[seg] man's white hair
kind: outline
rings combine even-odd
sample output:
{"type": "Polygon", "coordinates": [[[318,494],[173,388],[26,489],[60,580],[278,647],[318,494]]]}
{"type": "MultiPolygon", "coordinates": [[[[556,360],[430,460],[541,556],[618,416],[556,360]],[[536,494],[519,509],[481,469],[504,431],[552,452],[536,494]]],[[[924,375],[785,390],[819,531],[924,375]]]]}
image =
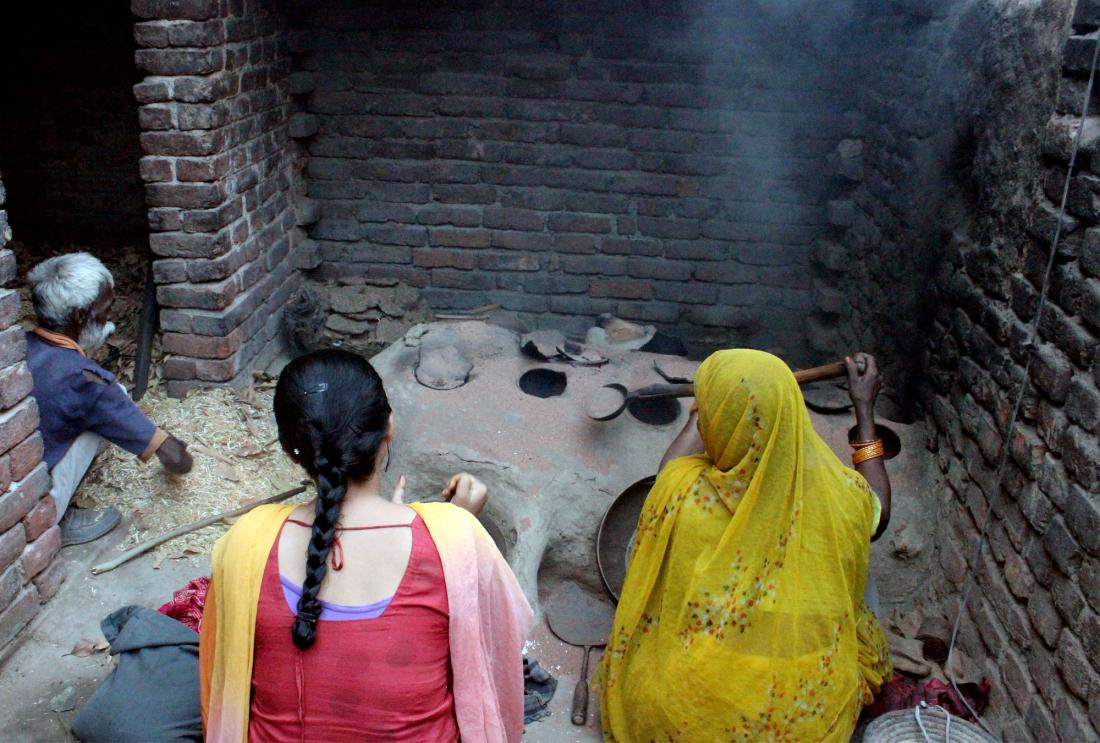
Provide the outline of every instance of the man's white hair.
{"type": "Polygon", "coordinates": [[[106,286],[114,289],[113,276],[100,260],[86,252],[77,252],[49,258],[35,266],[28,274],[34,308],[40,325],[47,329],[60,332],[68,328],[72,321],[74,313],[80,310],[90,310],[106,286]]]}

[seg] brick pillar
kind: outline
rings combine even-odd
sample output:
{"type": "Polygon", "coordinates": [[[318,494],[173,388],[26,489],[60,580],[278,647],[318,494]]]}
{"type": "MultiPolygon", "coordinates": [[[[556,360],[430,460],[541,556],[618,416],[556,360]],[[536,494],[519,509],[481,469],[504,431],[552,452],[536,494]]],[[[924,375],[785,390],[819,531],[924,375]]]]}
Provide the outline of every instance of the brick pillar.
{"type": "Polygon", "coordinates": [[[288,35],[284,19],[263,0],[132,0],[133,14],[146,20],[135,25],[136,63],[148,76],[134,88],[140,107],[141,140],[146,155],[141,162],[147,202],[164,349],[167,353],[162,370],[170,394],[183,395],[190,387],[245,380],[251,371],[274,353],[282,306],[301,280],[296,262],[301,233],[296,229],[291,186],[297,151],[287,134],[290,111],[288,35]]]}
{"type": "MultiPolygon", "coordinates": [[[[19,292],[13,288],[0,289],[0,648],[6,646],[37,613],[41,602],[53,595],[64,576],[64,564],[56,558],[60,548],[60,532],[56,522],[54,502],[49,493],[49,475],[42,458],[43,446],[38,430],[38,411],[36,401],[30,396],[32,381],[25,362],[26,342],[20,322],[21,309],[19,292]]],[[[0,286],[9,286],[16,277],[15,255],[3,246],[12,237],[4,209],[5,191],[0,180],[0,286]]]]}

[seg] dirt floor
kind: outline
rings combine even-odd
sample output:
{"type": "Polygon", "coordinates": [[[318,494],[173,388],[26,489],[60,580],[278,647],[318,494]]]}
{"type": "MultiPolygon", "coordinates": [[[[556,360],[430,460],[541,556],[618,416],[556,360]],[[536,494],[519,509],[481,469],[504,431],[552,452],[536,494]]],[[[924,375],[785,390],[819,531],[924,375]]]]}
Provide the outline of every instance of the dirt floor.
{"type": "Polygon", "coordinates": [[[0,668],[0,708],[10,711],[0,721],[0,741],[71,741],[69,727],[79,709],[111,669],[112,661],[104,652],[82,657],[70,653],[83,640],[97,641],[103,637],[99,627],[100,620],[116,609],[133,604],[157,607],[171,598],[172,593],[194,577],[208,573],[208,556],[165,561],[155,568],[156,557],[149,555],[100,576],[92,576],[90,567],[115,551],[128,532],[125,523],[107,537],[92,544],[66,548],[61,554],[67,568],[67,579],[59,592],[48,604],[0,668]],[[69,686],[74,690],[73,709],[56,713],[50,709],[51,700],[65,692],[69,686]]]}
{"type": "MultiPolygon", "coordinates": [[[[76,740],[68,730],[76,714],[112,668],[112,660],[103,652],[82,658],[70,653],[80,641],[100,639],[99,621],[118,607],[134,604],[156,607],[193,577],[210,572],[207,556],[165,560],[155,569],[156,557],[148,555],[101,576],[92,576],[88,568],[116,549],[126,531],[118,528],[112,537],[97,544],[65,549],[63,556],[70,576],[62,591],[54,598],[18,647],[0,662],[0,709],[13,711],[0,720],[0,739],[8,743],[68,743],[76,740]],[[51,711],[51,702],[71,689],[71,709],[59,712],[51,711]]],[[[573,726],[570,717],[573,690],[577,682],[582,661],[582,650],[559,642],[541,619],[532,631],[525,651],[558,679],[558,689],[550,705],[550,715],[527,726],[524,739],[530,743],[595,743],[602,741],[597,700],[593,697],[586,726],[573,726]]],[[[594,650],[590,659],[594,665],[601,653],[594,650]]],[[[863,740],[858,729],[852,743],[863,740]]]]}

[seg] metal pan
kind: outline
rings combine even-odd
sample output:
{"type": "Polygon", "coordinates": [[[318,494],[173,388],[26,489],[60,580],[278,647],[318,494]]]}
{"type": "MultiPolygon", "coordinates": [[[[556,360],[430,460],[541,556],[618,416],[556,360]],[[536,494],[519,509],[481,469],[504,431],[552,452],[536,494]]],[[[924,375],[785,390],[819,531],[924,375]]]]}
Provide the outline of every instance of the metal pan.
{"type": "MultiPolygon", "coordinates": [[[[610,594],[618,601],[626,573],[636,527],[646,499],[656,480],[656,476],[650,476],[641,479],[626,488],[609,506],[600,522],[596,540],[596,558],[602,581],[610,594]]],[[[887,459],[896,456],[900,449],[900,440],[895,432],[884,426],[878,425],[878,434],[882,438],[887,459]]],[[[854,426],[850,435],[854,435],[854,426]]]]}
{"type": "Polygon", "coordinates": [[[656,476],[649,476],[638,481],[626,488],[609,506],[600,523],[596,541],[597,563],[603,583],[610,594],[618,601],[625,578],[631,544],[644,503],[655,481],[656,476]]]}

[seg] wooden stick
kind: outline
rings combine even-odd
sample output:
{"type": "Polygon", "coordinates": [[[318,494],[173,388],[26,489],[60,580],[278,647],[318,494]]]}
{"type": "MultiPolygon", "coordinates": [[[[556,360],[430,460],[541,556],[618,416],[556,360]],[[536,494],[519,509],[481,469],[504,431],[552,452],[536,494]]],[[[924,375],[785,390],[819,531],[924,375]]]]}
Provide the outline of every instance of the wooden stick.
{"type": "MultiPolygon", "coordinates": [[[[841,360],[833,363],[794,372],[795,379],[801,385],[823,380],[845,377],[847,374],[847,368],[844,361],[841,360]]],[[[858,371],[863,372],[865,368],[865,364],[860,360],[857,364],[858,371]]]]}
{"type": "Polygon", "coordinates": [[[110,571],[160,545],[175,538],[214,524],[224,519],[244,515],[256,507],[282,501],[306,491],[307,485],[302,485],[259,501],[178,527],[168,532],[141,542],[120,555],[106,562],[97,565],[91,568],[92,574],[97,575],[110,571]]]}
{"type": "Polygon", "coordinates": [[[238,406],[237,411],[242,421],[245,425],[253,439],[258,441],[260,437],[258,430],[251,416],[247,414],[243,407],[238,406]]]}
{"type": "Polygon", "coordinates": [[[209,447],[199,443],[192,443],[187,447],[192,451],[205,455],[229,465],[235,465],[234,460],[209,447]]]}
{"type": "Polygon", "coordinates": [[[471,315],[489,313],[500,309],[502,305],[498,303],[487,304],[455,314],[467,314],[471,315]]]}
{"type": "Polygon", "coordinates": [[[463,311],[447,313],[434,313],[434,318],[438,320],[478,320],[487,319],[492,312],[501,308],[501,304],[489,304],[483,306],[463,311]]]}
{"type": "Polygon", "coordinates": [[[438,314],[433,316],[435,320],[452,322],[475,321],[484,321],[490,318],[490,314],[486,313],[481,315],[449,314],[438,314]]]}
{"type": "Polygon", "coordinates": [[[147,264],[143,299],[139,315],[139,333],[135,351],[134,363],[132,399],[136,402],[141,400],[148,388],[150,373],[152,343],[156,332],[157,318],[156,286],[152,261],[147,264]]]}

